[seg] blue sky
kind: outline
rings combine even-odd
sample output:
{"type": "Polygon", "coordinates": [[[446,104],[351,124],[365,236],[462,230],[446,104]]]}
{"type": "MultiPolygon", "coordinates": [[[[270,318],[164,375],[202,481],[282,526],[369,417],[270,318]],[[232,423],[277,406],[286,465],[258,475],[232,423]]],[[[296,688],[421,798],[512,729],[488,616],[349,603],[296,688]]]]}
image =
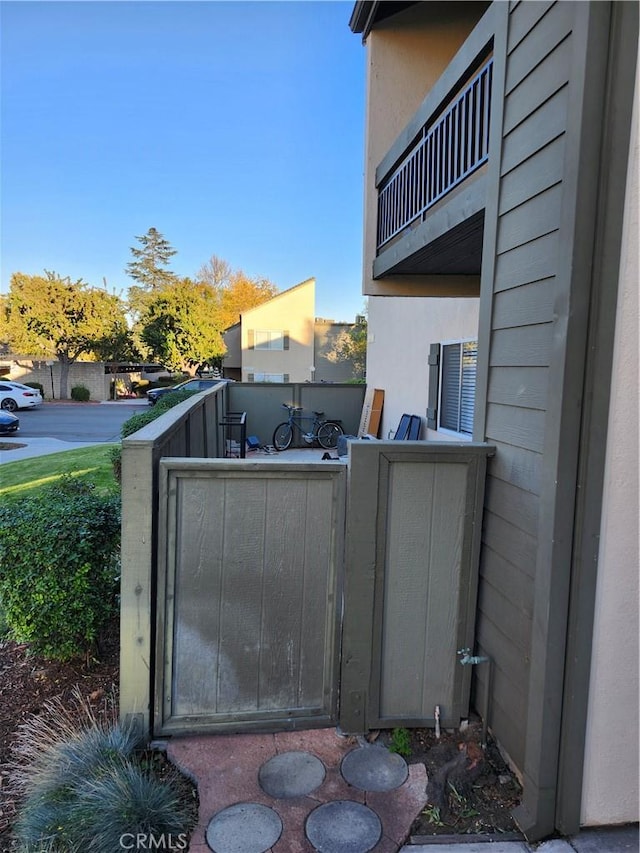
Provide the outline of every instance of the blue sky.
{"type": "Polygon", "coordinates": [[[214,253],[249,274],[270,278],[281,290],[316,276],[316,315],[348,320],[361,311],[364,88],[364,48],[348,28],[352,2],[247,2],[240,0],[225,2],[91,2],[4,2],[0,3],[1,106],[1,290],[6,293],[13,271],[42,275],[44,268],[100,286],[106,277],[109,290],[125,290],[131,283],[124,271],[137,237],[155,226],[178,252],[171,265],[176,274],[192,276],[214,253]]]}

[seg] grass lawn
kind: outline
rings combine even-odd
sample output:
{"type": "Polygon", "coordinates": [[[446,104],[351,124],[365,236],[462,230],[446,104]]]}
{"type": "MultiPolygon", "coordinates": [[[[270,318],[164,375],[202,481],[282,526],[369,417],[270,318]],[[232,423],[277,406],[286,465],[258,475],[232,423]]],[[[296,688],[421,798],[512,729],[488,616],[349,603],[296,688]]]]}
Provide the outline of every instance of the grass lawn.
{"type": "Polygon", "coordinates": [[[67,451],[6,463],[0,464],[0,500],[18,498],[32,494],[41,487],[52,484],[64,474],[75,476],[94,485],[97,491],[101,494],[118,491],[118,485],[114,477],[111,459],[111,450],[116,444],[101,444],[84,448],[67,451]]]}

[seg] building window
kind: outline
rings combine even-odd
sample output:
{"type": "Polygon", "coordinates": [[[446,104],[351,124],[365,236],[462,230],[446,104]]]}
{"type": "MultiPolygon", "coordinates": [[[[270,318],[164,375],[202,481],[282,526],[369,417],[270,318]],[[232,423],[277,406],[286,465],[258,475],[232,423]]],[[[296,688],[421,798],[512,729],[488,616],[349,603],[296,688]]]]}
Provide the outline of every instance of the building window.
{"type": "Polygon", "coordinates": [[[289,383],[289,374],[281,374],[258,372],[249,372],[247,378],[247,382],[262,383],[289,383]]]}
{"type": "Polygon", "coordinates": [[[477,368],[477,340],[450,342],[441,344],[440,371],[439,428],[467,435],[473,435],[474,406],[477,368]]]}
{"type": "Polygon", "coordinates": [[[248,349],[281,351],[289,349],[289,335],[288,331],[276,330],[249,330],[248,335],[248,349]]]}
{"type": "Polygon", "coordinates": [[[473,434],[474,409],[477,367],[477,340],[460,340],[431,344],[429,350],[429,383],[427,417],[427,428],[434,430],[442,430],[466,437],[473,434]]]}

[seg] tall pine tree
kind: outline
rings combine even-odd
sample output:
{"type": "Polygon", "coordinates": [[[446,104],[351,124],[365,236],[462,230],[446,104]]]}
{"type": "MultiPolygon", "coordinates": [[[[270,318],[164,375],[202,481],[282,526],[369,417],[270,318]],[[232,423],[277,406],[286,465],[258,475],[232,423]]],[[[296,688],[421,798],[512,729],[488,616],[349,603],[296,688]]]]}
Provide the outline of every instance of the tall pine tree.
{"type": "Polygon", "coordinates": [[[126,267],[126,273],[138,284],[130,286],[128,296],[129,306],[132,316],[135,322],[146,308],[149,294],[156,293],[165,287],[177,282],[177,276],[168,268],[171,257],[178,253],[156,228],[150,227],[145,235],[135,237],[140,242],[140,248],[136,247],[129,248],[134,258],[126,267]]]}

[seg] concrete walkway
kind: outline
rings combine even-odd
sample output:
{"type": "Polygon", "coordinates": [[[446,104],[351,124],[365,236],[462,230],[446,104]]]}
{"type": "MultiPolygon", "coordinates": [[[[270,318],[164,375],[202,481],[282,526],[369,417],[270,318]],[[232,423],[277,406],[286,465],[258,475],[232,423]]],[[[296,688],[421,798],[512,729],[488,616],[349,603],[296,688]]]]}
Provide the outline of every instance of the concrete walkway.
{"type": "Polygon", "coordinates": [[[18,439],[10,439],[0,436],[0,444],[6,445],[11,444],[16,445],[15,449],[7,450],[0,450],[0,464],[71,450],[96,445],[96,442],[69,442],[52,438],[30,438],[22,440],[18,439]]]}

